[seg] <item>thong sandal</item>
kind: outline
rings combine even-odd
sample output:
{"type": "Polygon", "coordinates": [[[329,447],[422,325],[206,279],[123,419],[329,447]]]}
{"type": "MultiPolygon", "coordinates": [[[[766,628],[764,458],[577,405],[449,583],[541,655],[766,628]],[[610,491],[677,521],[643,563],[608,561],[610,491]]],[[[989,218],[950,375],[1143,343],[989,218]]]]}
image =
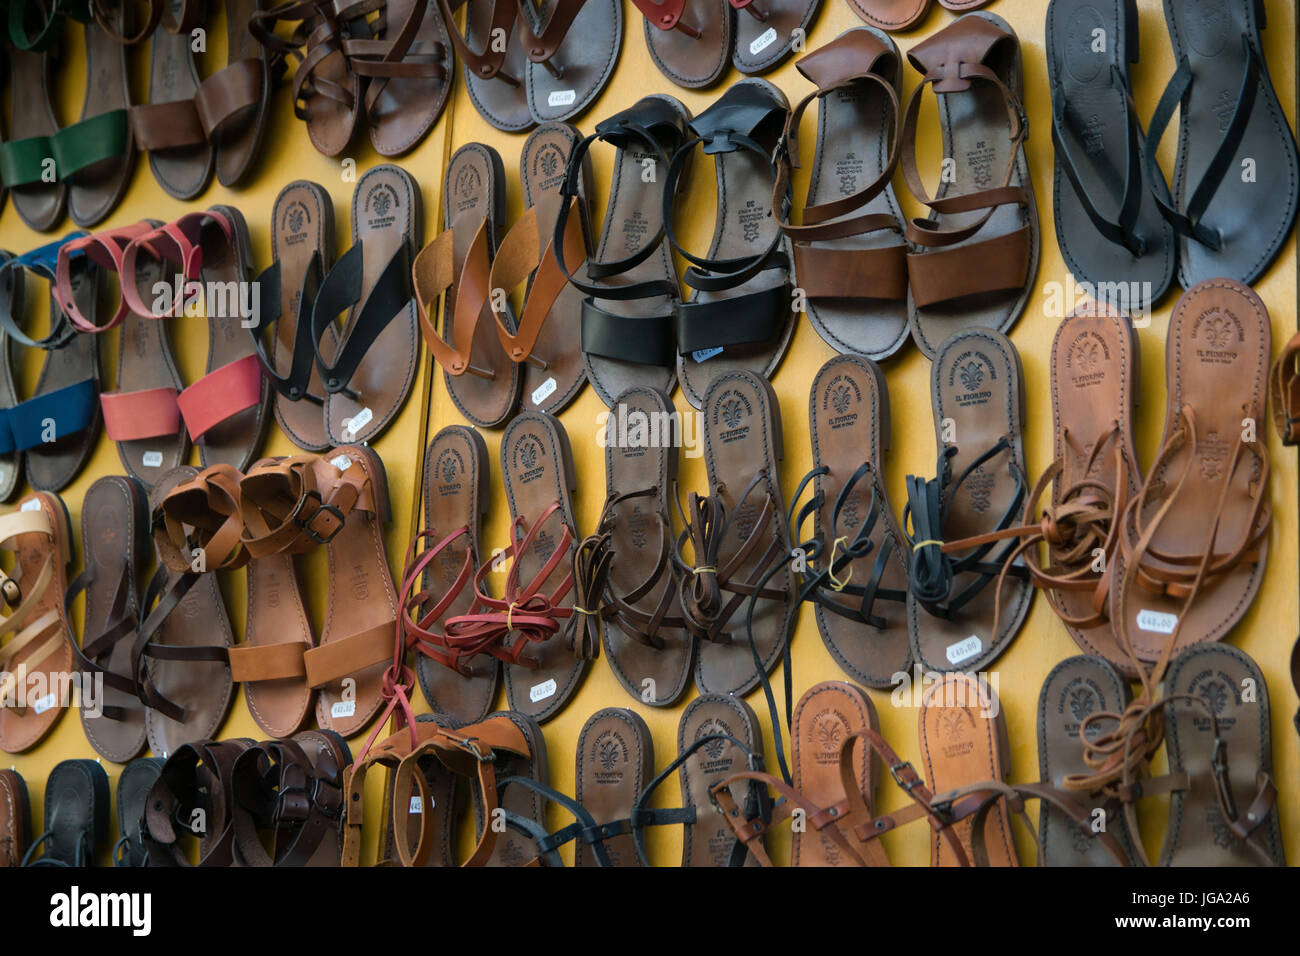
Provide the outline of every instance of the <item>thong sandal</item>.
{"type": "Polygon", "coordinates": [[[525,87],[525,75],[530,66],[522,40],[522,19],[518,14],[517,0],[438,0],[451,42],[464,66],[464,80],[471,101],[483,119],[496,128],[509,132],[523,132],[535,124],[525,87]],[[463,5],[466,9],[463,35],[456,27],[455,13],[463,5]]]}
{"type": "Polygon", "coordinates": [[[942,343],[959,331],[977,326],[1007,332],[1026,307],[1041,256],[1037,209],[1025,151],[1028,123],[1022,102],[1024,88],[1020,42],[1009,25],[996,15],[981,12],[965,15],[910,50],[908,59],[923,76],[904,112],[900,161],[905,181],[913,197],[931,210],[929,218],[911,220],[904,235],[919,251],[909,254],[909,321],[917,346],[933,361],[942,343]],[[917,168],[916,143],[921,94],[931,84],[939,98],[946,171],[933,198],[927,190],[917,168]]]}
{"type": "Polygon", "coordinates": [[[427,529],[419,533],[409,549],[402,584],[400,627],[406,644],[417,651],[417,675],[426,700],[435,711],[462,723],[482,721],[493,708],[500,681],[499,660],[488,654],[461,654],[459,646],[446,640],[441,630],[451,618],[469,613],[474,594],[472,580],[481,567],[481,526],[491,503],[488,450],[479,432],[466,426],[450,425],[437,432],[426,451],[424,467],[424,518],[427,529]]]}
{"type": "Polygon", "coordinates": [[[125,765],[119,777],[115,798],[119,838],[113,848],[113,866],[118,867],[142,867],[147,865],[148,853],[142,838],[148,794],[160,775],[164,762],[160,757],[135,758],[125,765]]]}
{"type": "Polygon", "coordinates": [[[588,379],[607,406],[627,388],[642,386],[672,393],[676,360],[674,317],[680,294],[676,270],[672,264],[663,218],[665,180],[657,174],[646,176],[646,170],[668,169],[670,158],[686,140],[690,114],[680,102],[666,95],[651,95],[598,124],[593,134],[578,142],[570,152],[555,231],[551,244],[557,263],[571,285],[582,291],[581,346],[588,379]],[[617,149],[601,236],[594,256],[588,257],[584,268],[568,262],[564,239],[569,235],[569,214],[589,163],[588,152],[596,142],[608,143],[617,149]]]}
{"type": "Polygon", "coordinates": [[[583,291],[568,282],[551,247],[560,205],[572,205],[562,238],[567,247],[563,259],[571,268],[583,263],[588,245],[587,198],[591,192],[589,163],[583,162],[577,197],[570,199],[564,195],[568,157],[582,135],[571,125],[547,122],[535,128],[524,143],[520,158],[520,175],[526,211],[501,242],[492,261],[488,284],[495,299],[497,289],[508,293],[527,280],[525,303],[516,330],[511,328],[512,313],[505,322],[494,308],[500,342],[513,363],[524,364],[522,390],[528,409],[557,414],[579,394],[586,381],[586,369],[573,343],[581,334],[583,291]]]}
{"type": "Polygon", "coordinates": [[[1160,210],[1179,235],[1179,281],[1185,289],[1212,278],[1227,277],[1250,286],[1287,244],[1300,202],[1300,161],[1294,136],[1269,77],[1261,35],[1267,15],[1264,0],[1211,0],[1193,5],[1164,0],[1165,16],[1178,67],[1151,117],[1145,166],[1160,210]],[[1180,117],[1179,141],[1172,190],[1158,167],[1156,152],[1176,110],[1180,117]]]}
{"type": "MultiPolygon", "coordinates": [[[[610,707],[598,711],[582,726],[576,751],[575,801],[590,813],[604,838],[603,849],[612,867],[634,867],[641,866],[631,834],[631,815],[637,800],[654,771],[653,739],[643,719],[631,709],[610,707]]],[[[592,845],[583,840],[574,844],[574,865],[578,867],[602,865],[592,845]]]]}
{"type": "Polygon", "coordinates": [[[21,775],[13,770],[0,770],[0,868],[13,868],[19,866],[26,852],[28,841],[32,838],[30,801],[26,784],[21,775]]]}
{"type": "Polygon", "coordinates": [[[731,61],[739,73],[751,75],[771,71],[797,49],[802,49],[812,24],[822,6],[822,0],[730,0],[731,5],[737,10],[735,46],[731,61]]]}
{"type": "Polygon", "coordinates": [[[62,686],[60,676],[73,673],[72,632],[60,596],[66,586],[66,567],[71,561],[74,547],[70,520],[62,500],[53,493],[37,492],[22,500],[15,511],[0,518],[0,546],[14,553],[12,573],[4,576],[2,589],[7,612],[0,621],[0,700],[7,702],[0,710],[0,751],[13,754],[29,750],[47,736],[69,703],[53,689],[62,686]],[[45,696],[34,696],[43,687],[45,696]]]}
{"type": "Polygon", "coordinates": [[[424,239],[421,192],[414,178],[398,166],[385,164],[372,167],[357,181],[352,198],[352,246],[329,271],[319,289],[312,311],[312,335],[317,365],[326,394],[324,409],[327,435],[335,445],[369,442],[381,434],[399,413],[413,385],[418,364],[417,313],[411,285],[412,258],[424,239]],[[331,355],[326,340],[332,330],[339,337],[331,355]],[[338,315],[348,313],[342,331],[333,326],[338,315]]]}
{"type": "Polygon", "coordinates": [[[109,839],[110,790],[107,772],[95,761],[86,759],[62,760],[51,771],[46,783],[43,832],[32,840],[23,859],[22,866],[92,867],[96,865],[96,853],[109,839]]]}
{"type": "Polygon", "coordinates": [[[632,0],[644,17],[644,34],[647,50],[662,74],[676,85],[690,89],[710,86],[719,80],[730,64],[734,44],[735,24],[734,8],[728,0],[632,0]]]}
{"type": "Polygon", "coordinates": [[[1045,43],[1053,112],[1052,134],[1055,151],[1053,209],[1058,245],[1071,272],[1098,300],[1111,298],[1108,304],[1117,311],[1144,311],[1162,298],[1172,281],[1177,254],[1173,227],[1162,217],[1152,192],[1146,156],[1149,148],[1133,102],[1130,68],[1139,58],[1137,0],[1098,6],[1087,0],[1052,0],[1048,7],[1045,43]],[[1094,42],[1098,34],[1109,39],[1103,44],[1094,42]]]}
{"type": "Polygon", "coordinates": [[[680,585],[673,557],[674,537],[669,511],[670,496],[676,486],[678,462],[674,407],[664,392],[636,386],[618,395],[604,427],[607,496],[595,532],[580,544],[575,566],[582,607],[599,602],[599,615],[584,614],[579,627],[598,629],[613,675],[630,695],[646,705],[664,707],[675,704],[688,685],[694,653],[694,638],[687,628],[680,609],[680,585]]]}
{"type": "Polygon", "coordinates": [[[525,74],[526,99],[534,122],[541,123],[569,120],[583,113],[600,95],[614,70],[623,39],[623,6],[620,0],[544,0],[536,5],[530,0],[518,0],[519,38],[528,59],[525,74]]]}
{"type": "Polygon", "coordinates": [[[780,172],[771,197],[782,230],[793,245],[794,282],[805,296],[808,319],[826,342],[841,353],[857,353],[878,361],[895,353],[907,340],[907,245],[902,238],[902,214],[890,182],[897,167],[900,140],[898,92],[901,81],[901,54],[888,35],[860,26],[798,60],[797,68],[818,87],[794,106],[778,149],[780,172]],[[789,189],[792,170],[800,167],[798,140],[800,119],[814,99],[818,104],[817,149],[801,225],[790,224],[781,201],[789,189]]]}
{"type": "Polygon", "coordinates": [[[783,358],[794,329],[788,247],[773,213],[769,184],[777,180],[778,168],[773,155],[790,111],[783,93],[765,80],[750,78],[734,84],[707,110],[689,122],[693,135],[673,155],[666,175],[663,216],[666,234],[674,249],[690,263],[683,280],[693,290],[688,299],[676,305],[676,337],[679,381],[690,404],[699,409],[710,381],[727,372],[744,369],[770,378],[783,358]],[[671,218],[685,164],[698,145],[714,156],[717,185],[717,217],[708,255],[700,257],[682,248],[675,235],[671,218]],[[734,219],[727,212],[733,208],[738,211],[734,219]]]}

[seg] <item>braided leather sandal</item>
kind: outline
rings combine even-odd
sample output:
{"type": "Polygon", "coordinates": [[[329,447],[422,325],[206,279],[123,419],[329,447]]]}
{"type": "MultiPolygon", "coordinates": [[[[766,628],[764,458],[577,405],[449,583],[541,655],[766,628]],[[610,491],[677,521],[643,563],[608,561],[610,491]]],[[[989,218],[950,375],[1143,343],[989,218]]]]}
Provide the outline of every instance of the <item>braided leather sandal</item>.
{"type": "Polygon", "coordinates": [[[256,744],[249,738],[237,738],[225,741],[201,740],[182,745],[169,755],[148,794],[141,837],[151,867],[229,867],[236,864],[236,830],[233,824],[232,785],[235,764],[240,755],[256,744]],[[192,862],[190,850],[197,842],[197,863],[192,862]]]}

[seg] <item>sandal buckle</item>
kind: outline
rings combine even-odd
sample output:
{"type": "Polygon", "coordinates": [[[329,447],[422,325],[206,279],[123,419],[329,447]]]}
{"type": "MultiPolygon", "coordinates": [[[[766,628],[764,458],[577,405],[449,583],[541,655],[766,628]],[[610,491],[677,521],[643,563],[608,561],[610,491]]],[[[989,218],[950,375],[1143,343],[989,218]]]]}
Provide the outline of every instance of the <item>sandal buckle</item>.
{"type": "Polygon", "coordinates": [[[305,492],[299,500],[289,518],[313,541],[319,545],[328,544],[337,535],[344,525],[346,517],[337,506],[323,501],[319,492],[313,489],[305,492]],[[324,533],[318,532],[312,525],[323,512],[332,516],[336,523],[333,528],[324,533]],[[313,501],[316,505],[309,517],[302,517],[307,501],[313,501]]]}
{"type": "Polygon", "coordinates": [[[910,761],[904,760],[890,766],[889,770],[896,784],[910,795],[912,790],[921,785],[922,781],[910,761]],[[904,774],[909,775],[910,779],[905,779],[904,774]]]}

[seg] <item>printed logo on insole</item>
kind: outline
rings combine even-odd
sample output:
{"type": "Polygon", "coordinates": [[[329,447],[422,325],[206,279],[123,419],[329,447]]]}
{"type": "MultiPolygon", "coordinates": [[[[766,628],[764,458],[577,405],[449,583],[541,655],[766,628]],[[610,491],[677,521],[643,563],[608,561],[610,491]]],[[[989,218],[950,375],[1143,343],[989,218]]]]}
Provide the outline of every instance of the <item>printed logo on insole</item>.
{"type": "MultiPolygon", "coordinates": [[[[1234,711],[1242,704],[1239,684],[1232,677],[1213,667],[1207,667],[1194,675],[1187,687],[1187,693],[1202,700],[1217,718],[1218,728],[1221,734],[1228,734],[1238,721],[1234,711]]],[[[1193,727],[1199,732],[1210,733],[1214,727],[1205,708],[1183,700],[1174,704],[1177,715],[1190,715],[1193,727]]]]}
{"type": "Polygon", "coordinates": [[[483,177],[476,165],[468,163],[460,166],[455,177],[452,191],[456,201],[456,212],[460,213],[475,206],[480,202],[483,185],[483,177]]]}
{"type": "Polygon", "coordinates": [[[827,423],[832,430],[837,430],[855,425],[859,418],[859,407],[862,403],[863,398],[860,386],[853,376],[845,374],[833,376],[822,390],[821,407],[823,412],[833,412],[827,423]]]}
{"type": "Polygon", "coordinates": [[[459,449],[449,447],[442,450],[436,460],[434,470],[438,482],[435,486],[435,494],[441,498],[459,495],[464,489],[464,479],[469,470],[459,449]]]}
{"type": "Polygon", "coordinates": [[[839,192],[846,197],[858,191],[858,183],[864,167],[863,161],[854,152],[850,152],[834,164],[834,173],[838,180],[839,192]]]}
{"type": "Polygon", "coordinates": [[[530,178],[534,180],[535,188],[546,190],[558,188],[563,181],[566,167],[566,154],[556,143],[545,143],[532,155],[531,172],[530,178]]]}
{"type": "Polygon", "coordinates": [[[993,396],[990,386],[998,381],[997,367],[984,352],[975,349],[967,351],[956,357],[950,364],[947,375],[947,389],[956,391],[956,403],[962,407],[985,405],[993,396]]]}
{"type": "Polygon", "coordinates": [[[1094,387],[1105,382],[1110,361],[1110,349],[1106,339],[1095,331],[1088,330],[1078,334],[1068,348],[1065,362],[1071,383],[1075,389],[1083,390],[1094,387]]]}
{"type": "Polygon", "coordinates": [[[609,729],[598,735],[592,746],[592,753],[597,769],[594,782],[603,786],[617,786],[624,778],[630,759],[630,749],[623,735],[617,729],[609,729]]]}
{"type": "Polygon", "coordinates": [[[947,707],[940,711],[936,720],[936,730],[941,744],[940,749],[945,758],[952,759],[964,757],[974,750],[974,741],[971,735],[975,727],[973,715],[967,707],[947,707]]]}
{"type": "Polygon", "coordinates": [[[367,193],[363,206],[366,217],[365,221],[368,228],[373,230],[390,228],[397,220],[397,213],[401,206],[401,202],[397,192],[391,185],[381,182],[375,184],[367,193]]]}
{"type": "Polygon", "coordinates": [[[512,452],[513,466],[512,470],[516,473],[518,481],[522,484],[528,484],[546,475],[546,460],[540,441],[534,435],[525,435],[515,444],[512,452]]]}
{"type": "Polygon", "coordinates": [[[309,207],[301,201],[293,201],[287,205],[281,217],[280,231],[284,234],[282,240],[286,246],[293,246],[301,244],[307,240],[306,228],[312,224],[312,216],[309,207]]]}
{"type": "Polygon", "coordinates": [[[711,408],[711,425],[718,440],[725,444],[729,444],[747,437],[750,430],[749,421],[753,414],[753,406],[749,395],[736,389],[728,389],[718,396],[711,408]]]}
{"type": "Polygon", "coordinates": [[[1191,334],[1198,360],[1207,365],[1227,365],[1236,361],[1245,340],[1244,328],[1239,318],[1230,309],[1215,307],[1205,310],[1197,316],[1191,334]]]}
{"type": "MultiPolygon", "coordinates": [[[[695,757],[700,763],[701,770],[706,774],[714,774],[728,771],[733,767],[734,759],[730,751],[733,747],[729,740],[717,739],[703,745],[695,757]]],[[[718,735],[736,736],[726,722],[719,718],[713,717],[703,722],[697,731],[694,740],[698,741],[706,737],[718,735]]]]}
{"type": "MultiPolygon", "coordinates": [[[[1069,681],[1057,701],[1056,712],[1057,717],[1062,720],[1062,731],[1071,738],[1076,738],[1085,719],[1091,714],[1103,709],[1104,694],[1092,679],[1076,677],[1069,681]]],[[[1088,726],[1088,739],[1094,739],[1104,729],[1112,729],[1113,721],[1104,724],[1100,721],[1096,721],[1088,726]]]]}
{"type": "Polygon", "coordinates": [[[805,743],[811,754],[814,763],[822,766],[838,764],[841,745],[849,733],[849,721],[838,709],[828,708],[817,713],[809,724],[808,737],[805,743]]]}

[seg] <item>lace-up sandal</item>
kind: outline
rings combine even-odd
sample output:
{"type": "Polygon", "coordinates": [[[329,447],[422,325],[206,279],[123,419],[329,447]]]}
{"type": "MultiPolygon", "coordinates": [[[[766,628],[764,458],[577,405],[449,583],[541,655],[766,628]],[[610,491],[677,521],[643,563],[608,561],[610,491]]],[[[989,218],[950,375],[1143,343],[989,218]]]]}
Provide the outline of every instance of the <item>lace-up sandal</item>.
{"type": "Polygon", "coordinates": [[[661,391],[632,387],[617,398],[605,427],[607,498],[596,530],[580,544],[575,564],[577,595],[575,606],[583,608],[577,627],[598,632],[615,677],[631,696],[650,706],[670,706],[680,698],[690,677],[694,643],[680,611],[680,588],[673,559],[674,539],[669,511],[669,497],[677,479],[677,443],[672,402],[661,391]]]}
{"type": "Polygon", "coordinates": [[[1139,58],[1137,0],[1098,6],[1086,0],[1054,0],[1048,5],[1045,43],[1053,112],[1052,134],[1055,151],[1053,210],[1058,245],[1073,276],[1103,298],[1102,288],[1122,288],[1122,300],[1108,303],[1116,309],[1143,311],[1162,298],[1172,281],[1178,249],[1172,226],[1162,217],[1148,178],[1147,145],[1133,99],[1130,68],[1139,58]],[[1108,43],[1094,43],[1099,30],[1108,43]]]}
{"type": "Polygon", "coordinates": [[[632,0],[644,17],[644,37],[648,52],[662,74],[677,86],[690,89],[710,86],[719,80],[730,64],[734,44],[735,24],[734,9],[728,0],[632,0]]]}
{"type": "Polygon", "coordinates": [[[66,566],[71,563],[74,545],[70,521],[62,499],[50,492],[36,492],[20,501],[16,510],[0,518],[0,549],[13,551],[12,571],[0,578],[0,588],[7,612],[0,620],[0,698],[6,705],[0,708],[0,752],[21,753],[38,744],[51,730],[67,705],[52,689],[63,686],[61,675],[72,673],[72,633],[60,598],[66,586],[66,566]],[[36,698],[33,692],[41,687],[47,688],[46,696],[36,698]]]}
{"type": "Polygon", "coordinates": [[[770,379],[784,355],[794,330],[789,251],[771,205],[771,186],[779,175],[774,153],[790,111],[784,94],[765,80],[745,79],[731,86],[711,107],[690,121],[691,138],[678,149],[669,163],[664,190],[664,231],[674,249],[690,263],[682,281],[694,291],[675,308],[679,382],[691,405],[699,409],[710,382],[725,373],[744,369],[770,379]],[[684,166],[698,145],[714,157],[717,186],[715,229],[707,256],[700,257],[683,248],[674,234],[672,219],[684,166]]]}
{"type": "Polygon", "coordinates": [[[1166,346],[1167,401],[1164,437],[1141,492],[1125,511],[1119,537],[1121,547],[1113,560],[1110,617],[1121,640],[1137,657],[1126,662],[1134,671],[1154,661],[1155,682],[1171,655],[1193,644],[1221,640],[1245,613],[1261,584],[1268,555],[1271,509],[1268,492],[1269,458],[1266,445],[1255,433],[1264,414],[1271,327],[1266,306],[1249,288],[1227,279],[1207,281],[1183,294],[1170,320],[1166,346]]]}
{"type": "Polygon", "coordinates": [[[444,20],[449,29],[450,39],[464,67],[465,84],[472,103],[483,119],[496,128],[509,132],[523,132],[536,123],[529,106],[525,77],[530,66],[522,39],[522,20],[518,15],[517,0],[439,0],[444,20]],[[463,33],[456,29],[455,13],[463,5],[466,9],[463,33]]]}
{"type": "Polygon", "coordinates": [[[551,248],[560,205],[572,205],[562,239],[568,248],[562,258],[572,268],[580,265],[586,257],[589,230],[586,203],[591,191],[589,162],[581,162],[582,175],[576,198],[566,198],[563,191],[568,156],[582,136],[576,128],[562,123],[545,123],[534,129],[525,142],[520,156],[520,175],[526,211],[503,239],[492,262],[488,285],[495,300],[498,289],[508,293],[526,282],[527,288],[517,330],[512,331],[513,312],[504,323],[494,308],[500,342],[512,362],[523,365],[522,391],[527,409],[557,414],[579,394],[587,378],[580,351],[572,348],[573,341],[580,336],[583,292],[569,283],[551,248]]]}
{"type": "MultiPolygon", "coordinates": [[[[75,234],[0,264],[0,275],[22,271],[47,280],[50,285],[48,334],[38,339],[29,336],[18,324],[21,316],[12,312],[12,302],[0,302],[0,327],[11,342],[46,352],[33,396],[9,408],[0,417],[0,452],[23,451],[26,477],[32,488],[56,491],[69,485],[92,455],[100,429],[98,344],[94,336],[80,334],[70,321],[55,287],[56,266],[61,247],[79,238],[75,234]]],[[[72,268],[67,281],[70,296],[83,312],[96,316],[101,273],[93,262],[86,261],[72,268]]]]}
{"type": "MultiPolygon", "coordinates": [[[[967,794],[974,785],[990,781],[1003,785],[1011,764],[1005,719],[996,693],[984,680],[969,673],[946,674],[926,690],[919,711],[919,741],[923,756],[925,777],[937,799],[967,794]]],[[[987,840],[985,856],[992,866],[1020,866],[1010,829],[1007,802],[999,798],[987,813],[983,834],[987,840]]],[[[953,847],[936,834],[931,843],[931,867],[967,865],[953,847]]],[[[955,821],[954,830],[968,861],[976,857],[971,840],[973,819],[955,821]]]]}
{"type": "MultiPolygon", "coordinates": [[[[649,783],[637,800],[630,816],[635,849],[642,866],[650,867],[645,844],[645,827],[680,824],[683,828],[681,867],[734,867],[759,865],[752,848],[734,837],[711,790],[717,782],[742,769],[763,771],[762,729],[755,712],[741,699],[730,695],[704,693],[687,704],[678,724],[677,757],[649,783]],[[655,792],[674,772],[680,777],[681,808],[649,808],[655,792]]],[[[744,811],[746,819],[766,820],[769,812],[765,790],[750,780],[742,780],[730,786],[732,798],[744,811]]]]}
{"type": "Polygon", "coordinates": [[[116,804],[119,838],[114,845],[112,856],[114,867],[142,867],[147,865],[148,853],[142,838],[148,794],[157,780],[164,764],[164,759],[155,757],[133,759],[124,767],[118,780],[116,795],[116,804]]]}
{"type": "MultiPolygon", "coordinates": [[[[322,185],[299,179],[280,190],[272,209],[272,264],[256,278],[260,294],[261,322],[249,331],[267,380],[275,391],[274,410],[282,431],[301,449],[321,453],[331,445],[322,411],[326,398],[314,357],[312,334],[312,312],[324,276],[334,257],[334,217],[332,200],[322,185]]],[[[322,330],[322,352],[333,356],[338,344],[337,328],[332,322],[322,330]]]]}
{"type": "Polygon", "coordinates": [[[488,448],[476,430],[455,424],[439,431],[426,450],[424,469],[424,514],[427,527],[412,543],[403,575],[400,625],[405,642],[417,652],[417,674],[426,700],[435,711],[467,724],[483,720],[492,709],[500,682],[500,662],[489,654],[461,654],[460,646],[445,639],[442,629],[450,618],[469,612],[474,596],[473,579],[480,568],[481,526],[491,504],[488,448]]]}
{"type": "Polygon", "coordinates": [[[27,842],[32,837],[30,803],[25,781],[15,770],[0,770],[0,868],[14,868],[20,865],[27,848],[27,842]]]}
{"type": "Polygon", "coordinates": [[[109,837],[110,792],[107,774],[97,762],[86,759],[62,760],[51,771],[46,783],[43,832],[31,841],[22,862],[22,866],[90,867],[96,865],[97,850],[106,843],[109,837]]]}
{"type": "Polygon", "coordinates": [[[908,498],[903,525],[910,550],[908,612],[909,632],[914,658],[922,668],[941,672],[981,670],[998,657],[1015,638],[1027,615],[1035,592],[1013,539],[1024,531],[1014,523],[1024,513],[1030,491],[1025,474],[1022,440],[1024,397],[1020,358],[1014,346],[1001,332],[970,328],[945,341],[932,366],[932,402],[939,456],[936,478],[927,481],[913,475],[907,478],[908,498]]]}
{"type": "Polygon", "coordinates": [[[597,711],[581,728],[576,754],[576,803],[588,812],[596,825],[601,842],[574,841],[574,866],[596,866],[635,867],[640,865],[631,833],[631,815],[637,800],[654,772],[653,740],[643,719],[631,709],[610,707],[597,711]],[[605,859],[596,851],[600,846],[605,859]]]}
{"type": "Polygon", "coordinates": [[[736,69],[743,74],[756,74],[770,71],[782,62],[797,48],[802,49],[807,34],[822,5],[821,0],[729,0],[737,10],[736,37],[732,61],[736,69]]]}
{"type": "Polygon", "coordinates": [[[451,159],[443,185],[446,197],[444,231],[415,258],[412,272],[423,338],[443,371],[444,384],[451,399],[467,420],[482,427],[499,427],[518,405],[523,376],[518,363],[512,361],[497,329],[498,322],[512,335],[517,327],[508,301],[494,323],[490,270],[505,219],[505,176],[500,156],[492,147],[472,142],[460,148],[451,159]],[[439,310],[441,298],[442,332],[440,336],[435,318],[439,310]]]}
{"type": "Polygon", "coordinates": [[[1020,44],[1010,25],[995,15],[981,12],[965,15],[910,50],[908,59],[923,76],[904,111],[900,164],[912,197],[930,209],[930,218],[911,220],[904,234],[918,251],[909,254],[909,321],[917,346],[933,361],[943,342],[964,328],[981,327],[1007,332],[1027,304],[1039,263],[1040,241],[1037,209],[1024,146],[1029,126],[1022,102],[1024,88],[1020,44]],[[921,95],[928,85],[939,95],[941,131],[951,175],[942,178],[935,197],[930,196],[918,171],[916,155],[917,128],[921,95]]]}
{"type": "Polygon", "coordinates": [[[676,271],[672,263],[663,220],[664,179],[656,174],[648,184],[642,174],[646,168],[668,169],[669,159],[686,140],[689,112],[676,98],[653,94],[598,124],[593,134],[578,142],[569,155],[561,202],[551,247],[568,282],[586,295],[582,303],[581,343],[587,377],[607,406],[626,389],[642,385],[671,393],[675,379],[674,309],[680,297],[676,271]],[[597,142],[608,143],[617,149],[601,237],[594,257],[588,257],[585,267],[568,260],[565,239],[570,233],[569,214],[588,165],[588,151],[597,142]]]}
{"type": "Polygon", "coordinates": [[[573,119],[584,112],[600,95],[614,70],[623,39],[623,6],[619,0],[550,0],[536,5],[528,0],[518,0],[519,39],[529,61],[524,72],[528,107],[536,124],[573,119]]]}
{"type": "Polygon", "coordinates": [[[235,861],[235,830],[232,819],[232,785],[234,764],[240,755],[255,744],[248,737],[224,741],[202,740],[182,745],[168,756],[147,797],[142,836],[150,867],[231,867],[235,861]],[[197,849],[192,862],[191,853],[196,843],[197,849]]]}
{"type": "Polygon", "coordinates": [[[907,341],[907,245],[902,236],[902,214],[891,185],[900,147],[898,91],[901,83],[901,54],[887,34],[859,26],[797,61],[798,70],[818,87],[794,106],[778,149],[780,172],[771,197],[782,230],[793,246],[794,282],[805,295],[808,318],[825,341],[840,353],[857,353],[879,361],[893,354],[907,341]],[[815,100],[818,104],[817,150],[801,224],[793,225],[783,210],[782,197],[789,193],[792,170],[800,167],[799,126],[805,110],[815,100]]]}
{"type": "Polygon", "coordinates": [[[1261,33],[1266,25],[1266,8],[1262,0],[1217,0],[1192,6],[1165,0],[1165,17],[1178,66],[1152,116],[1148,132],[1147,171],[1159,208],[1179,236],[1179,281],[1186,290],[1208,279],[1224,277],[1249,285],[1259,278],[1287,243],[1300,203],[1300,165],[1295,138],[1270,80],[1261,33]],[[1180,118],[1179,143],[1171,189],[1157,163],[1156,151],[1176,111],[1180,118]]]}
{"type": "Polygon", "coordinates": [[[68,183],[57,172],[50,141],[58,131],[58,123],[53,110],[50,82],[53,71],[53,53],[35,48],[10,47],[7,51],[10,76],[10,104],[8,141],[0,145],[0,181],[7,190],[11,202],[25,224],[36,231],[51,231],[63,218],[67,202],[68,183]],[[57,175],[54,181],[48,180],[51,170],[57,175]]]}

